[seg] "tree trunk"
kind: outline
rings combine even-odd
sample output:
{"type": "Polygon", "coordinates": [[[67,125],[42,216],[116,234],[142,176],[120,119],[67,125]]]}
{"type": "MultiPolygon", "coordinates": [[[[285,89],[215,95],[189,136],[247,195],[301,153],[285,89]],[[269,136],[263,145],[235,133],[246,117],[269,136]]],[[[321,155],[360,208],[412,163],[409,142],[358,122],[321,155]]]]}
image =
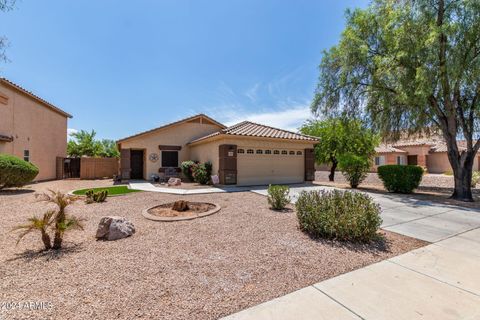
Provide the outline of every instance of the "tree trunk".
{"type": "Polygon", "coordinates": [[[51,241],[50,237],[45,230],[42,230],[42,240],[44,244],[45,250],[50,250],[51,248],[51,241]]]}
{"type": "Polygon", "coordinates": [[[63,235],[61,231],[60,230],[56,230],[54,235],[53,248],[53,249],[57,250],[61,249],[63,239],[63,235]]]}
{"type": "MultiPolygon", "coordinates": [[[[448,155],[449,161],[452,167],[454,176],[454,191],[451,197],[452,199],[469,202],[473,201],[471,186],[472,172],[475,155],[476,153],[472,150],[468,150],[464,151],[460,154],[457,148],[452,146],[451,147],[452,141],[447,140],[448,151],[448,155]]],[[[454,143],[456,144],[456,140],[454,143]]]]}
{"type": "Polygon", "coordinates": [[[338,163],[339,162],[335,159],[332,160],[332,165],[331,167],[329,177],[328,175],[329,181],[333,182],[334,180],[335,173],[338,163]]]}

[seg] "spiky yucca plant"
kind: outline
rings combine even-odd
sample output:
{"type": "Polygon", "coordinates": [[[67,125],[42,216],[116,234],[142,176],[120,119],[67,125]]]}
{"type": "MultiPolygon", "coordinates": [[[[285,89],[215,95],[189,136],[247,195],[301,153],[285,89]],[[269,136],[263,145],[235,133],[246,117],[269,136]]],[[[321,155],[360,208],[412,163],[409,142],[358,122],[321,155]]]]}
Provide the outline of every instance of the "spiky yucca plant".
{"type": "Polygon", "coordinates": [[[52,218],[55,214],[55,210],[48,210],[41,218],[34,216],[28,219],[28,223],[16,227],[12,230],[22,230],[18,237],[17,244],[20,242],[23,237],[32,232],[36,231],[40,231],[43,244],[44,244],[45,250],[51,249],[51,240],[47,230],[52,224],[53,220],[52,218]]]}

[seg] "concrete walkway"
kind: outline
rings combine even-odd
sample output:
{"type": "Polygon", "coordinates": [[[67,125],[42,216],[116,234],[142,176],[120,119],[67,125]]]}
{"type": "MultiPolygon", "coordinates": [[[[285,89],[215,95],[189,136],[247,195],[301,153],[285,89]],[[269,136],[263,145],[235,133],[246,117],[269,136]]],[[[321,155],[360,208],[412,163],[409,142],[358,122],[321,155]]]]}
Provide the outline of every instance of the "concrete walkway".
{"type": "MultiPolygon", "coordinates": [[[[480,319],[480,249],[480,211],[410,199],[406,196],[370,194],[384,209],[382,216],[385,221],[382,228],[432,242],[432,244],[410,252],[316,284],[224,318],[229,320],[272,319],[278,320],[297,319],[325,319],[407,320],[480,319]]],[[[301,190],[329,189],[322,187],[291,188],[294,202],[301,190]]],[[[265,194],[265,190],[255,190],[254,192],[265,194]]]]}
{"type": "Polygon", "coordinates": [[[142,180],[134,181],[129,181],[129,188],[132,189],[145,191],[152,192],[157,192],[162,193],[183,195],[204,194],[216,193],[237,192],[241,192],[250,191],[253,187],[238,187],[234,186],[230,187],[214,187],[191,189],[174,188],[164,187],[158,187],[147,181],[142,180]]]}

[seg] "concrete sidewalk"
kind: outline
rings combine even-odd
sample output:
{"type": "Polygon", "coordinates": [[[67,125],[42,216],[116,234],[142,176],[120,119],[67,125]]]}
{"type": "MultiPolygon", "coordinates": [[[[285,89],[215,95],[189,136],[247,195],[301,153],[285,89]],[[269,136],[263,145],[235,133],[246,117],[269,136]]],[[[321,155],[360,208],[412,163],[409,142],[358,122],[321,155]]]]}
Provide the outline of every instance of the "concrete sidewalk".
{"type": "Polygon", "coordinates": [[[332,319],[403,320],[427,319],[436,320],[480,319],[480,246],[480,229],[476,229],[425,247],[316,284],[284,296],[224,318],[230,320],[269,319],[273,320],[316,319],[332,319]]]}
{"type": "MultiPolygon", "coordinates": [[[[317,319],[416,320],[480,319],[480,248],[480,211],[410,199],[406,196],[370,194],[383,208],[384,229],[429,241],[434,243],[427,246],[393,258],[321,282],[224,318],[230,320],[270,319],[272,320],[317,319]]],[[[327,189],[323,187],[291,188],[294,202],[302,190],[327,189]]],[[[257,193],[265,194],[265,190],[256,190],[257,193]]]]}

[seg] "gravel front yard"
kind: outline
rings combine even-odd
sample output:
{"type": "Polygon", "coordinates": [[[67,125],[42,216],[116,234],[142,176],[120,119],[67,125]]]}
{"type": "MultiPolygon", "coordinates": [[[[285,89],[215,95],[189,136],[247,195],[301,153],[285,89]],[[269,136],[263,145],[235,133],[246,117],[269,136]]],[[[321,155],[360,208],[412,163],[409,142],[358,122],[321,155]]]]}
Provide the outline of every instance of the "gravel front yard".
{"type": "MultiPolygon", "coordinates": [[[[0,212],[2,219],[0,226],[0,303],[29,301],[51,303],[53,307],[43,310],[6,310],[5,306],[0,309],[0,319],[177,319],[215,319],[285,294],[317,282],[422,246],[424,242],[391,233],[385,233],[385,242],[367,246],[351,245],[330,241],[315,241],[298,230],[294,211],[280,213],[269,210],[265,197],[248,192],[242,193],[199,195],[182,197],[157,193],[141,192],[107,199],[106,203],[89,205],[79,202],[70,207],[69,213],[87,219],[85,232],[75,231],[66,236],[66,249],[61,254],[37,253],[41,246],[39,235],[29,235],[16,247],[16,235],[9,232],[13,226],[23,223],[33,214],[42,214],[47,205],[35,202],[33,193],[0,193],[0,212]],[[194,220],[169,223],[146,220],[141,215],[141,209],[178,199],[214,202],[222,206],[222,210],[211,216],[194,220]],[[118,215],[126,217],[133,222],[138,231],[130,238],[112,242],[95,241],[94,235],[100,218],[105,215],[118,215]]],[[[36,184],[31,187],[35,190],[58,189],[66,191],[79,188],[108,185],[111,181],[61,181],[36,184]]]]}

